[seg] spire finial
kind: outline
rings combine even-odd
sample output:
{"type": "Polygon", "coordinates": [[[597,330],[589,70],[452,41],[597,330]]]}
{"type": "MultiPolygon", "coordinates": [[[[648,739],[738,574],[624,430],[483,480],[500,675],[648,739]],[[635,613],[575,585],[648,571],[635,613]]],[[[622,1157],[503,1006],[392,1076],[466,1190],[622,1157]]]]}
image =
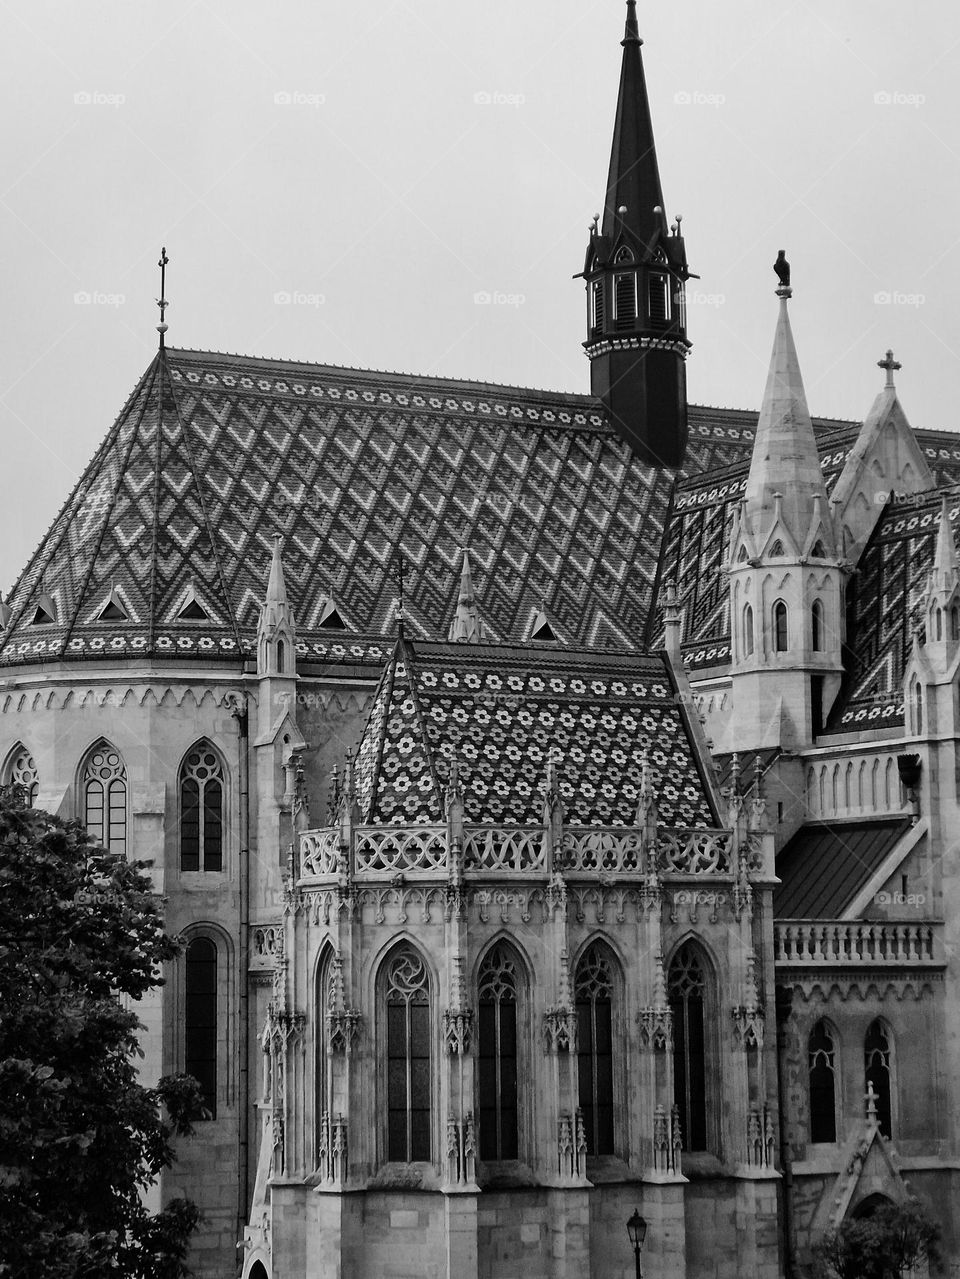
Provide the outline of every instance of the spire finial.
{"type": "Polygon", "coordinates": [[[792,296],[790,263],[786,260],[785,250],[780,249],[774,266],[779,282],[779,286],[776,291],[777,296],[783,299],[788,299],[792,296]]]}
{"type": "Polygon", "coordinates": [[[477,642],[483,638],[483,628],[479,615],[471,574],[468,548],[464,545],[461,549],[461,570],[458,600],[449,630],[449,639],[456,641],[477,642]]]}
{"type": "Polygon", "coordinates": [[[639,35],[639,31],[636,7],[636,0],[627,0],[627,14],[624,39],[621,43],[625,45],[628,43],[635,43],[642,45],[643,42],[639,35]]]}
{"type": "Polygon", "coordinates": [[[894,355],[892,349],[887,349],[884,360],[878,361],[878,367],[885,370],[886,374],[885,389],[895,389],[894,376],[894,372],[900,370],[902,365],[894,359],[894,355]]]}
{"type": "Polygon", "coordinates": [[[156,301],[160,312],[161,323],[156,327],[160,337],[160,349],[164,349],[165,343],[165,334],[168,329],[165,319],[165,310],[169,304],[165,296],[165,270],[169,261],[165,247],[162,246],[161,255],[158,265],[161,271],[161,297],[156,301]]]}

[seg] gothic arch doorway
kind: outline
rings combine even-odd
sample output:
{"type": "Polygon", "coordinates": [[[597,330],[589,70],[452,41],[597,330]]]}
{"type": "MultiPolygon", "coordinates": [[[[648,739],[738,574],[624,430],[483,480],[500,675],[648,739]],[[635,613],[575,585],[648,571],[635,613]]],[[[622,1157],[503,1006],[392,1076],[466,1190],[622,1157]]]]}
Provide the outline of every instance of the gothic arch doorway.
{"type": "Polygon", "coordinates": [[[850,1215],[852,1220],[867,1220],[874,1216],[880,1208],[888,1206],[893,1207],[894,1203],[889,1197],[879,1193],[875,1193],[868,1196],[857,1205],[850,1215]]]}
{"type": "Polygon", "coordinates": [[[270,1279],[263,1265],[260,1261],[255,1262],[248,1275],[248,1279],[270,1279]]]}

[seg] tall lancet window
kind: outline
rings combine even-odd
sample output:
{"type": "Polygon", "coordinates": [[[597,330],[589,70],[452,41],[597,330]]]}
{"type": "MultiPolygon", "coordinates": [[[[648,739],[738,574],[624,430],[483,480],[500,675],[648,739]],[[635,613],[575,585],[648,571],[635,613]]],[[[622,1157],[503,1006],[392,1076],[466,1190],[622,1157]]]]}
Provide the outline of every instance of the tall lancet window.
{"type": "Polygon", "coordinates": [[[817,599],[813,601],[811,612],[811,630],[812,650],[818,652],[823,650],[824,636],[824,613],[822,601],[817,599]]]}
{"type": "Polygon", "coordinates": [[[836,1141],[836,1105],[835,1048],[833,1039],[825,1022],[821,1020],[816,1023],[810,1034],[808,1042],[808,1070],[810,1125],[810,1142],[815,1143],[832,1143],[836,1141]]]}
{"type": "Polygon", "coordinates": [[[181,871],[221,871],[223,866],[223,770],[219,757],[207,743],[201,741],[187,753],[180,771],[180,819],[181,871]]]}
{"type": "Polygon", "coordinates": [[[125,767],[119,752],[106,742],[101,742],[91,751],[83,772],[82,789],[85,825],[89,835],[104,846],[108,852],[121,856],[126,855],[127,837],[127,788],[125,767]]]}
{"type": "Polygon", "coordinates": [[[704,964],[695,946],[689,942],[681,947],[671,963],[668,984],[673,1026],[675,1104],[679,1109],[684,1150],[695,1151],[707,1149],[706,1003],[707,999],[707,982],[704,964]]]}
{"type": "Polygon", "coordinates": [[[577,967],[575,989],[577,1028],[579,1103],[583,1116],[589,1155],[610,1155],[614,1153],[613,1042],[612,1016],[613,980],[610,964],[602,948],[595,944],[587,950],[577,967]]]}
{"type": "Polygon", "coordinates": [[[216,1114],[217,1086],[217,946],[210,938],[198,937],[188,943],[185,960],[185,1021],[184,1070],[198,1080],[205,1106],[214,1118],[216,1114]]]}
{"type": "Polygon", "coordinates": [[[38,770],[32,755],[26,747],[19,745],[9,761],[4,780],[5,784],[17,789],[24,805],[33,807],[39,791],[39,777],[38,770]]]}
{"type": "Polygon", "coordinates": [[[743,615],[743,650],[745,656],[751,656],[754,652],[754,615],[752,606],[748,604],[744,606],[743,615]]]}
{"type": "Polygon", "coordinates": [[[787,607],[783,600],[777,600],[773,606],[772,613],[774,651],[779,652],[786,652],[788,648],[788,618],[787,607]]]}
{"type": "Polygon", "coordinates": [[[431,1071],[429,977],[422,958],[409,947],[404,947],[389,960],[386,984],[388,1145],[388,1160],[410,1162],[429,1160],[431,1151],[431,1071]]]}
{"type": "Polygon", "coordinates": [[[485,957],[478,978],[479,1013],[478,1098],[480,1157],[485,1160],[512,1160],[518,1158],[518,1070],[517,1021],[518,977],[516,962],[505,946],[497,945],[485,957]]]}
{"type": "Polygon", "coordinates": [[[877,1118],[881,1134],[890,1140],[892,1129],[891,1094],[891,1049],[887,1032],[884,1026],[878,1019],[869,1026],[865,1039],[865,1087],[872,1083],[876,1099],[877,1118]]]}

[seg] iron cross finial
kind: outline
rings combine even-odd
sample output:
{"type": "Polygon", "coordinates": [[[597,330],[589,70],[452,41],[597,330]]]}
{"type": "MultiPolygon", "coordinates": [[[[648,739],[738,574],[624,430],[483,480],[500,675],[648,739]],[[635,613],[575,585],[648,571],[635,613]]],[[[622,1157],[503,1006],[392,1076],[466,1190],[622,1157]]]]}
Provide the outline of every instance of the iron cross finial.
{"type": "Polygon", "coordinates": [[[894,372],[900,370],[902,366],[899,362],[895,361],[892,350],[888,349],[884,359],[878,362],[878,367],[886,371],[886,377],[885,388],[894,388],[894,372]]]}
{"type": "Polygon", "coordinates": [[[161,257],[158,263],[161,271],[161,297],[157,301],[160,314],[161,323],[157,326],[157,330],[160,335],[160,348],[164,347],[164,340],[168,327],[165,320],[165,310],[169,304],[165,297],[165,270],[169,260],[167,256],[165,246],[161,251],[161,257]]]}

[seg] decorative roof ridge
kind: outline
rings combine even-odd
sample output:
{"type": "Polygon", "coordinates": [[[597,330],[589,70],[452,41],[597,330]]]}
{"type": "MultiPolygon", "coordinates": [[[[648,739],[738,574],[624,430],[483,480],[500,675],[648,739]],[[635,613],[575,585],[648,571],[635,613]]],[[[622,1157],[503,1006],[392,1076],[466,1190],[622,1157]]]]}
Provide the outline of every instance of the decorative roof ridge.
{"type": "MultiPolygon", "coordinates": [[[[181,412],[174,379],[169,378],[168,382],[184,449],[186,453],[204,527],[209,540],[223,602],[226,606],[229,627],[235,640],[239,645],[241,637],[237,619],[238,609],[227,588],[218,542],[206,508],[202,486],[199,479],[190,435],[181,412]]],[[[165,372],[169,361],[169,352],[161,347],[160,355],[165,372]]],[[[155,512],[155,518],[159,519],[159,508],[155,512]]],[[[151,598],[151,607],[155,609],[155,601],[151,598]]],[[[156,563],[156,548],[154,548],[154,563],[156,563]]]]}
{"type": "Polygon", "coordinates": [[[372,817],[379,781],[386,737],[387,725],[395,682],[397,657],[403,641],[399,638],[395,641],[391,654],[384,665],[380,679],[370,701],[366,719],[354,755],[354,768],[358,764],[364,740],[384,686],[386,684],[385,698],[384,702],[385,710],[379,726],[375,757],[371,777],[369,797],[367,811],[361,814],[362,821],[369,822],[372,817]]]}
{"type": "MultiPolygon", "coordinates": [[[[152,359],[130,392],[110,428],[77,480],[70,488],[64,500],[9,590],[7,599],[15,598],[22,584],[34,567],[39,555],[50,539],[57,526],[80,491],[99,470],[100,464],[114,444],[124,421],[137,397],[146,387],[148,400],[152,385],[147,389],[148,379],[155,375],[159,357],[158,353],[152,359]]],[[[29,600],[27,594],[19,614],[10,616],[4,638],[9,639],[19,625],[29,600]]],[[[57,545],[64,539],[65,529],[58,540],[57,545]]],[[[118,477],[118,487],[123,478],[121,473],[118,477]]],[[[52,561],[52,552],[45,563],[52,561]]]]}
{"type": "Polygon", "coordinates": [[[309,369],[328,372],[357,379],[404,379],[414,384],[454,385],[486,392],[508,391],[527,396],[547,396],[572,401],[601,410],[600,399],[588,393],[536,387],[525,387],[512,384],[492,382],[474,378],[462,378],[432,374],[425,374],[396,370],[369,369],[352,366],[345,366],[318,361],[296,360],[280,357],[249,355],[239,353],[168,347],[166,352],[176,365],[179,356],[191,361],[198,356],[206,360],[249,362],[290,369],[309,369]]]}

